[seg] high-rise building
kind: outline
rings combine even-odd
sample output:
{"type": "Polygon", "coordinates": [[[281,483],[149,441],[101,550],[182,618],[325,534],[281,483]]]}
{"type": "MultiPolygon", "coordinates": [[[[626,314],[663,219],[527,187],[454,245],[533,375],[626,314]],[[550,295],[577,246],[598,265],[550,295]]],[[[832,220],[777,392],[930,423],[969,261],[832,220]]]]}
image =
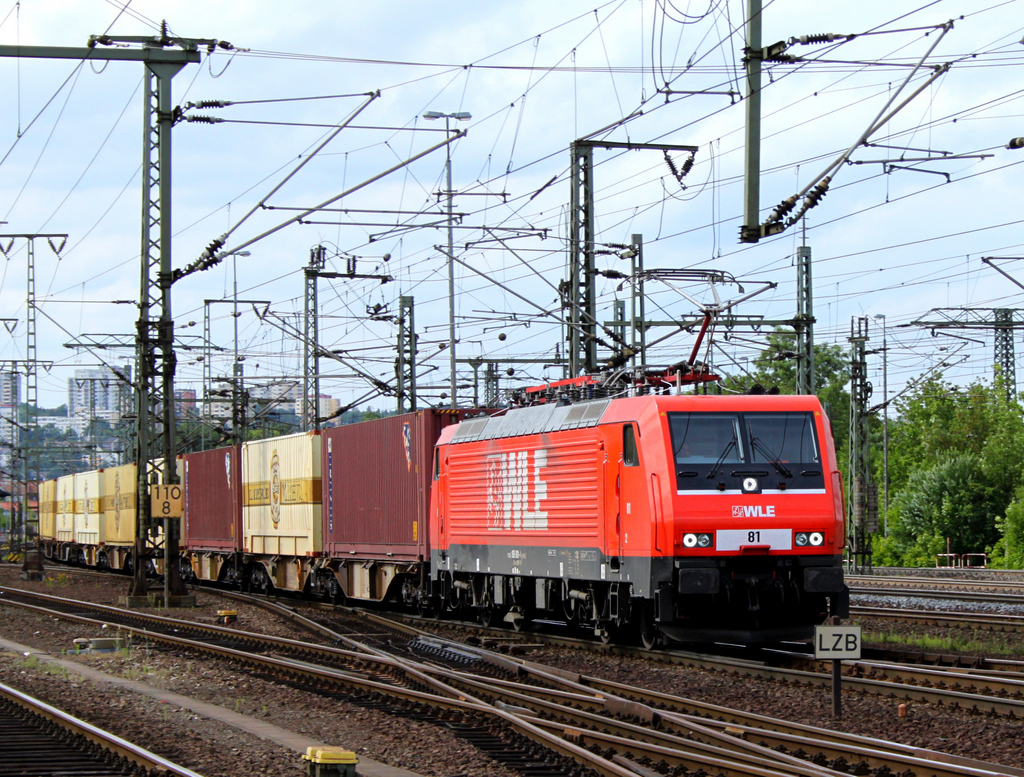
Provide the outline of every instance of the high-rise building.
{"type": "Polygon", "coordinates": [[[298,381],[283,381],[267,385],[249,387],[250,402],[268,406],[273,413],[292,414],[300,412],[302,407],[302,384],[298,381]]]}
{"type": "MultiPolygon", "coordinates": [[[[124,406],[129,396],[129,389],[121,379],[109,368],[75,370],[75,376],[68,379],[68,416],[83,415],[96,418],[101,410],[114,415],[116,421],[125,410],[124,406]]],[[[125,367],[126,375],[130,380],[130,369],[125,367]]]]}
{"type": "Polygon", "coordinates": [[[19,439],[18,428],[14,422],[17,420],[18,406],[20,399],[20,381],[19,376],[16,372],[0,371],[0,468],[9,471],[13,458],[12,452],[19,439]]]}
{"type": "Polygon", "coordinates": [[[174,393],[175,401],[175,412],[177,417],[194,416],[197,412],[196,406],[197,398],[197,392],[193,389],[175,389],[174,393]]]}
{"type": "Polygon", "coordinates": [[[16,407],[20,400],[20,379],[18,374],[14,372],[4,371],[0,371],[0,407],[16,407]]]}

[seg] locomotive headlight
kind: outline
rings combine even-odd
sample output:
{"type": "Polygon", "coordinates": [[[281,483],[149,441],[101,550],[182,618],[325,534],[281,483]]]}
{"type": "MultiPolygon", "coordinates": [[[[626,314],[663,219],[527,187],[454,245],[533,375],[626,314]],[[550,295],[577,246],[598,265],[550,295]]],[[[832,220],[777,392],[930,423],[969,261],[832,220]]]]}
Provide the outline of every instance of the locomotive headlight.
{"type": "Polygon", "coordinates": [[[824,534],[821,532],[797,532],[794,537],[794,542],[797,547],[806,547],[810,546],[817,547],[822,546],[824,542],[824,534]]]}
{"type": "Polygon", "coordinates": [[[708,533],[688,533],[684,535],[682,541],[685,548],[709,548],[712,544],[712,535],[708,533]]]}

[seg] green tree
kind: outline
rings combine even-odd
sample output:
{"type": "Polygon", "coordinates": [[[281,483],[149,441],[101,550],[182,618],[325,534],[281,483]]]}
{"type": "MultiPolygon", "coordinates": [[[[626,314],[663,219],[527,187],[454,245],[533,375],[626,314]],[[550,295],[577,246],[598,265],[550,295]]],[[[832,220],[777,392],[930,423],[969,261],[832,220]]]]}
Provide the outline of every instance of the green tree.
{"type": "Polygon", "coordinates": [[[1019,402],[1009,399],[1000,379],[991,384],[977,381],[966,387],[958,387],[937,376],[920,382],[897,403],[897,417],[890,426],[889,465],[891,502],[889,539],[876,543],[880,563],[926,563],[937,539],[949,539],[954,553],[986,551],[993,548],[1011,564],[1016,557],[1007,549],[1021,547],[1021,537],[1024,533],[1024,503],[1015,506],[1024,480],[1024,415],[1019,402]]]}
{"type": "Polygon", "coordinates": [[[1006,509],[1005,517],[998,522],[1002,537],[999,544],[1002,556],[996,561],[1009,568],[1024,569],[1024,485],[1017,488],[1013,499],[1006,509]]]}
{"type": "MultiPolygon", "coordinates": [[[[850,361],[847,349],[837,344],[816,343],[814,347],[815,393],[819,398],[831,423],[837,452],[841,466],[845,468],[848,437],[850,399],[847,387],[850,379],[850,361]]],[[[776,387],[781,394],[796,394],[797,363],[796,350],[796,336],[794,332],[778,328],[767,335],[767,347],[754,359],[754,368],[749,376],[731,377],[724,382],[727,387],[736,390],[747,390],[754,382],[770,390],[776,387]]]]}
{"type": "Polygon", "coordinates": [[[898,517],[892,524],[890,535],[895,540],[897,549],[908,552],[923,538],[948,538],[952,553],[982,552],[1000,539],[996,519],[1005,510],[1006,502],[993,486],[982,468],[979,455],[969,453],[949,457],[929,467],[916,469],[896,498],[898,517]]]}

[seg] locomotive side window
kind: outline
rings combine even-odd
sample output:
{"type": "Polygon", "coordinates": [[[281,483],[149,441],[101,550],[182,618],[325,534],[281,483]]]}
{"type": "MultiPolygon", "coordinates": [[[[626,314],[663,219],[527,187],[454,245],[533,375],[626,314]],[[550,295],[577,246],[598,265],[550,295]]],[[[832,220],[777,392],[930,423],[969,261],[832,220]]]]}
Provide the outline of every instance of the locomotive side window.
{"type": "Polygon", "coordinates": [[[638,466],[639,462],[638,450],[636,444],[634,427],[630,424],[623,425],[623,461],[626,466],[638,466]]]}
{"type": "Polygon", "coordinates": [[[440,470],[440,466],[439,451],[436,447],[434,450],[434,458],[433,479],[436,480],[439,478],[440,470]]]}

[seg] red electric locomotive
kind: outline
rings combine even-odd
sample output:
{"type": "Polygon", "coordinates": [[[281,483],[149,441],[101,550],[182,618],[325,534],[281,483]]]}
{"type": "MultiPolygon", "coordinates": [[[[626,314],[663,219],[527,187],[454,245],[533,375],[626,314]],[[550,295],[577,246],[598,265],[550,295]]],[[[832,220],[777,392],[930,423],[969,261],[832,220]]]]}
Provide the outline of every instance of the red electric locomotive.
{"type": "MultiPolygon", "coordinates": [[[[451,613],[523,627],[532,620],[558,620],[584,627],[606,639],[639,635],[643,643],[721,639],[750,642],[807,637],[826,616],[849,614],[841,561],[844,539],[842,487],[829,425],[815,396],[656,394],[565,403],[538,395],[539,404],[497,412],[428,410],[307,434],[249,442],[237,447],[184,455],[178,460],[185,496],[181,566],[186,579],[212,580],[263,590],[288,590],[341,600],[401,603],[440,615],[451,613]]],[[[99,543],[84,533],[61,535],[61,514],[54,497],[56,519],[42,527],[49,548],[62,548],[60,556],[97,564],[99,543]]],[[[573,379],[584,390],[606,390],[587,379],[573,379]]]]}
{"type": "Polygon", "coordinates": [[[570,405],[546,404],[512,410],[501,416],[468,420],[443,430],[435,450],[430,508],[431,606],[439,611],[474,610],[485,623],[499,617],[520,628],[532,619],[557,619],[583,625],[608,640],[629,627],[650,647],[665,637],[682,641],[726,639],[748,642],[807,637],[828,615],[848,615],[848,595],[841,564],[844,536],[842,487],[829,422],[813,396],[716,396],[675,394],[599,400],[570,405]]]}

